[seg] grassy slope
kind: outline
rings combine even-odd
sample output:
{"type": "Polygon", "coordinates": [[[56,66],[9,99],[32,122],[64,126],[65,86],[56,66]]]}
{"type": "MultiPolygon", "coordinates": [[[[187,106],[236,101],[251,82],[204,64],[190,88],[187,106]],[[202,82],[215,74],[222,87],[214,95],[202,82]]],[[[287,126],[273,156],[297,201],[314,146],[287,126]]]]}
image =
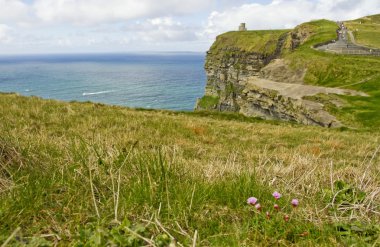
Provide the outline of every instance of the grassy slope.
{"type": "Polygon", "coordinates": [[[357,43],[376,48],[380,48],[380,13],[379,15],[375,15],[366,17],[351,21],[345,22],[349,29],[352,30],[355,37],[357,43]]]}
{"type": "Polygon", "coordinates": [[[261,31],[247,31],[241,32],[237,31],[233,31],[219,35],[214,43],[210,49],[210,51],[216,51],[221,50],[225,51],[225,48],[235,49],[242,52],[253,52],[265,54],[271,54],[276,50],[277,42],[281,35],[289,31],[287,30],[263,30],[261,31]]]}
{"type": "MultiPolygon", "coordinates": [[[[333,112],[347,125],[355,127],[361,127],[374,128],[380,125],[380,57],[355,56],[347,55],[336,55],[314,50],[310,46],[329,40],[335,39],[335,31],[338,26],[333,22],[323,20],[311,22],[306,24],[307,28],[314,30],[312,36],[302,45],[293,52],[289,53],[285,53],[284,58],[290,61],[293,67],[307,67],[307,73],[304,80],[308,84],[331,87],[342,87],[362,91],[370,95],[372,97],[338,97],[346,102],[346,106],[341,109],[331,106],[329,110],[333,112]]],[[[339,96],[331,96],[333,98],[339,96]]]]}
{"type": "Polygon", "coordinates": [[[207,113],[177,113],[161,111],[139,111],[88,103],[66,103],[2,94],[0,100],[0,243],[6,240],[18,226],[22,228],[10,239],[12,245],[28,242],[42,244],[45,240],[62,245],[87,243],[91,246],[115,243],[126,246],[140,246],[154,240],[157,245],[166,246],[169,233],[185,246],[191,245],[196,231],[198,246],[282,245],[323,246],[356,244],[361,247],[365,242],[372,244],[378,243],[380,235],[379,216],[379,205],[380,159],[374,150],[378,149],[380,133],[331,130],[276,122],[271,123],[232,115],[220,115],[202,116],[207,113]],[[265,210],[272,211],[273,201],[271,194],[276,189],[284,195],[279,202],[282,208],[282,213],[272,213],[271,221],[244,203],[249,195],[258,197],[265,210]],[[300,198],[300,207],[293,212],[288,203],[292,197],[300,198]],[[290,222],[284,222],[283,215],[290,212],[290,222]],[[119,199],[115,199],[119,183],[120,187],[119,199]],[[124,224],[115,224],[115,217],[124,224]]]}

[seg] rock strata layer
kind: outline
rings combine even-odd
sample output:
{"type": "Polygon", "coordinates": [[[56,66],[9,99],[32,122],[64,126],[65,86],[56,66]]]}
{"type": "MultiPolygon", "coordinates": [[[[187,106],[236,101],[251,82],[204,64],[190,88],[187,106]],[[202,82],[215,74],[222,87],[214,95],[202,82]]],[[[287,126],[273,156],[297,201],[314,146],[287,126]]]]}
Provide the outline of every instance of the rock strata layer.
{"type": "Polygon", "coordinates": [[[352,90],[312,86],[306,85],[298,85],[287,83],[283,83],[275,82],[259,78],[253,77],[248,79],[244,89],[239,97],[237,101],[240,106],[239,112],[248,116],[259,116],[266,119],[277,119],[296,122],[308,125],[317,125],[325,127],[339,127],[343,125],[332,115],[325,110],[323,104],[305,99],[308,96],[314,96],[320,94],[333,94],[344,95],[367,96],[366,94],[352,90]]]}

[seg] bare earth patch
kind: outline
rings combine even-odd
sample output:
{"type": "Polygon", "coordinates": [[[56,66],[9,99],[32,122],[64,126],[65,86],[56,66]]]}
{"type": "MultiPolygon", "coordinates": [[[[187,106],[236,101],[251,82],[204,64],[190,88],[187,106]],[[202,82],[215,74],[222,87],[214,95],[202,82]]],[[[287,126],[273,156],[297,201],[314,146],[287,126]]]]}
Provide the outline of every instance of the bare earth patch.
{"type": "Polygon", "coordinates": [[[335,94],[342,95],[361,96],[368,97],[368,95],[362,92],[357,92],[359,91],[345,89],[324,87],[298,84],[277,82],[272,81],[255,77],[252,77],[248,82],[248,84],[252,84],[260,87],[276,91],[283,96],[295,99],[301,99],[306,96],[313,96],[319,94],[335,94]]]}
{"type": "Polygon", "coordinates": [[[290,67],[286,60],[282,59],[274,59],[274,60],[262,69],[261,69],[259,77],[261,78],[273,81],[289,83],[296,84],[304,84],[304,78],[306,74],[307,70],[306,68],[298,68],[294,69],[290,67]]]}

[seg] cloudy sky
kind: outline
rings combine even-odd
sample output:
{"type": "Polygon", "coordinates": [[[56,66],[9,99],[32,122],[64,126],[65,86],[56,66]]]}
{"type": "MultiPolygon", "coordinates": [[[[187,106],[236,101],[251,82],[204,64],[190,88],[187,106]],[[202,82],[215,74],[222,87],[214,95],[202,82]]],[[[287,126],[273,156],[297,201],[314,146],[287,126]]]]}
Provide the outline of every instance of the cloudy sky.
{"type": "Polygon", "coordinates": [[[380,0],[230,0],[0,0],[0,54],[41,53],[117,52],[152,51],[206,51],[217,35],[229,30],[235,30],[240,22],[246,22],[249,29],[269,29],[290,28],[308,20],[326,18],[333,20],[341,20],[352,19],[367,15],[380,13],[380,0]]]}

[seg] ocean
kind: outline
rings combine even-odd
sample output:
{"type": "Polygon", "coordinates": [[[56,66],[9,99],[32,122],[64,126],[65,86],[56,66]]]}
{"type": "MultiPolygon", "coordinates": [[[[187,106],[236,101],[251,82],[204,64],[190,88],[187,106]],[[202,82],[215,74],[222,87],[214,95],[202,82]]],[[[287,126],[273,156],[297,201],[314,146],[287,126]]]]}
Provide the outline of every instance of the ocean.
{"type": "Polygon", "coordinates": [[[206,79],[203,67],[205,54],[191,53],[158,53],[156,54],[96,54],[50,55],[0,56],[0,92],[16,92],[22,95],[29,96],[33,95],[48,99],[54,99],[66,101],[89,101],[135,108],[144,108],[192,111],[197,98],[202,97],[206,79]]]}

